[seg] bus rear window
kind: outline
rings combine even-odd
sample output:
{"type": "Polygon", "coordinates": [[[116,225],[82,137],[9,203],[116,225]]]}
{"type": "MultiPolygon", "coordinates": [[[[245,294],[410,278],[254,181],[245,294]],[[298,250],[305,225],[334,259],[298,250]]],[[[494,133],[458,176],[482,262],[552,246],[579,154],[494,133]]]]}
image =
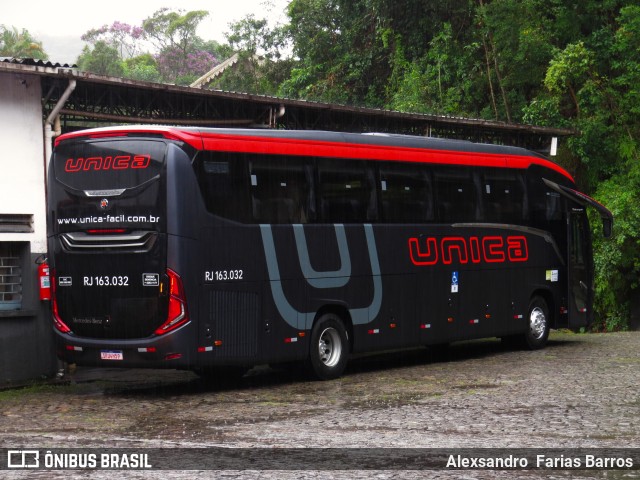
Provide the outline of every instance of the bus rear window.
{"type": "Polygon", "coordinates": [[[72,189],[88,191],[94,190],[127,189],[139,186],[158,176],[162,167],[165,150],[165,142],[155,141],[118,140],[108,139],[87,141],[58,146],[53,160],[56,180],[72,189]]]}

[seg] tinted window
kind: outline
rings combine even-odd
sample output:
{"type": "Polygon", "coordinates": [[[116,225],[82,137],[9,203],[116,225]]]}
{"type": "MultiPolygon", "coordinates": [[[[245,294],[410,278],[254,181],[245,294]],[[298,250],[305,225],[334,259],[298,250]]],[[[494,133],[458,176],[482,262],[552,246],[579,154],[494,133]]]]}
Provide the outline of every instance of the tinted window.
{"type": "Polygon", "coordinates": [[[200,152],[194,162],[194,166],[203,199],[208,211],[216,215],[233,220],[246,222],[249,218],[249,178],[246,166],[246,162],[241,154],[234,154],[214,152],[200,152]]]}
{"type": "Polygon", "coordinates": [[[483,174],[482,191],[484,220],[488,222],[496,222],[521,223],[528,215],[528,206],[526,200],[524,184],[522,177],[515,172],[500,171],[483,174]]]}
{"type": "Polygon", "coordinates": [[[313,170],[308,160],[304,159],[281,157],[262,157],[249,160],[249,166],[251,185],[252,219],[259,223],[306,223],[315,219],[315,204],[311,187],[313,170]]]}
{"type": "Polygon", "coordinates": [[[164,142],[146,139],[142,141],[130,140],[114,140],[110,139],[64,144],[56,148],[54,159],[54,168],[56,179],[61,183],[76,190],[99,190],[128,189],[138,186],[159,176],[163,165],[166,146],[164,142]]]}
{"type": "Polygon", "coordinates": [[[373,221],[377,219],[377,212],[374,183],[374,175],[367,162],[322,159],[318,161],[318,171],[319,185],[317,194],[318,196],[320,220],[326,222],[362,222],[373,221]]]}
{"type": "Polygon", "coordinates": [[[455,222],[464,222],[475,221],[479,219],[480,208],[477,187],[470,169],[461,167],[456,169],[441,168],[436,170],[434,177],[437,211],[437,216],[439,221],[448,223],[455,222]]]}
{"type": "Polygon", "coordinates": [[[385,222],[396,223],[425,222],[432,221],[434,216],[433,209],[431,185],[430,179],[426,170],[417,166],[395,163],[382,165],[380,169],[380,195],[382,211],[382,218],[385,222]]]}
{"type": "Polygon", "coordinates": [[[546,178],[558,183],[564,184],[566,182],[563,178],[558,178],[551,172],[544,171],[540,173],[532,169],[528,176],[528,187],[529,208],[531,221],[537,228],[550,229],[553,222],[561,222],[563,218],[564,207],[564,203],[559,193],[554,191],[544,184],[540,175],[541,174],[546,178]]]}

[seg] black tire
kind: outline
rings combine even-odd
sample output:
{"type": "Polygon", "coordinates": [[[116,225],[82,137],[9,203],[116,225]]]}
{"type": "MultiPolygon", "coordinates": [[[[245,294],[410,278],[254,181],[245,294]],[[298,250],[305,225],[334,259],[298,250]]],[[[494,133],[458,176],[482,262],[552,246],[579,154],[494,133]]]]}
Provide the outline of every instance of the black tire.
{"type": "Polygon", "coordinates": [[[349,352],[349,346],[348,337],[342,320],[335,314],[328,313],[321,316],[314,325],[311,335],[310,348],[308,363],[310,372],[318,379],[323,380],[328,380],[340,377],[346,368],[349,352]]]}
{"type": "Polygon", "coordinates": [[[531,300],[527,312],[527,329],[522,338],[523,347],[533,350],[544,348],[548,339],[550,328],[551,319],[549,309],[546,302],[542,297],[534,296],[531,300]]]}

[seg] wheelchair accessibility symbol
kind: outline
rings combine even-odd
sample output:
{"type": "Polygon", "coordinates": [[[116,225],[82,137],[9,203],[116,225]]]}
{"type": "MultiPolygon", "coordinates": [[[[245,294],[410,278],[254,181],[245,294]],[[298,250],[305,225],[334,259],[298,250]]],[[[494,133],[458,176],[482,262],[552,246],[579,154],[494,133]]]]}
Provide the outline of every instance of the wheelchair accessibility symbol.
{"type": "Polygon", "coordinates": [[[456,271],[452,272],[451,285],[451,293],[458,293],[458,287],[459,289],[458,280],[458,273],[459,272],[456,271]]]}

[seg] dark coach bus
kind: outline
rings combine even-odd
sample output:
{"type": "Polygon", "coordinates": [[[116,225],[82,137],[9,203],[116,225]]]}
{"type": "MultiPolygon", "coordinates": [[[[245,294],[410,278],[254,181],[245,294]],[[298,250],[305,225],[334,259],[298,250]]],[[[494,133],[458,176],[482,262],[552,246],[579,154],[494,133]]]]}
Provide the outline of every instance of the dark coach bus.
{"type": "Polygon", "coordinates": [[[147,127],[120,127],[85,130],[58,137],[48,174],[48,244],[53,286],[52,313],[60,358],[81,365],[191,369],[204,374],[241,371],[257,364],[306,363],[318,378],[328,379],[340,376],[351,353],[445,343],[483,337],[517,339],[528,348],[544,347],[551,327],[579,328],[591,322],[593,279],[589,229],[585,208],[592,205],[601,213],[606,235],[611,231],[612,213],[577,190],[570,175],[557,165],[524,149],[418,137],[317,132],[147,127]]]}

